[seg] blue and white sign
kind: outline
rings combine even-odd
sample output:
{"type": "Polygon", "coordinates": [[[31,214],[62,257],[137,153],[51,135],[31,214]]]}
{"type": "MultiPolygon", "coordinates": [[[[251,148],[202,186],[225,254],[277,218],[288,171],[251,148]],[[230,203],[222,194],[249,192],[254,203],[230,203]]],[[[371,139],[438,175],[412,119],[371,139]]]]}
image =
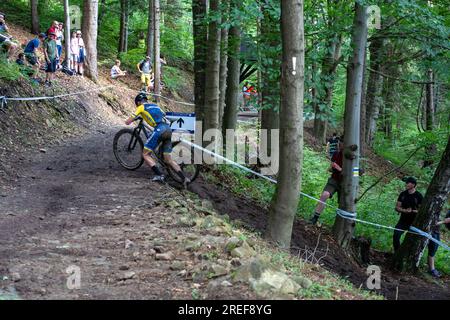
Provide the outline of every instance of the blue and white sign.
{"type": "Polygon", "coordinates": [[[195,128],[196,120],[195,113],[185,113],[167,112],[166,114],[166,118],[173,122],[172,123],[171,128],[173,132],[184,132],[195,133],[195,128]]]}

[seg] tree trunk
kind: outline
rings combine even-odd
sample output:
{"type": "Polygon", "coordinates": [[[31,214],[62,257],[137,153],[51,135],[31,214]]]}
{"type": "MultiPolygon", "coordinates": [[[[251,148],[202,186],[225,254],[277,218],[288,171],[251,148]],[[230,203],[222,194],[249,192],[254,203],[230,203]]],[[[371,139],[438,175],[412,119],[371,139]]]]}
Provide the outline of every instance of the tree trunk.
{"type": "MultiPolygon", "coordinates": [[[[352,41],[353,56],[348,65],[347,72],[347,79],[344,126],[345,133],[344,142],[343,177],[342,186],[343,194],[340,200],[340,209],[347,211],[345,212],[356,213],[356,208],[355,199],[356,199],[359,180],[359,175],[354,174],[359,167],[359,158],[360,110],[362,90],[364,61],[366,52],[367,36],[367,16],[366,7],[356,2],[355,7],[355,14],[352,41]]],[[[355,224],[354,222],[343,218],[337,215],[333,228],[333,233],[338,243],[344,248],[348,248],[352,238],[355,224]]]]}
{"type": "Polygon", "coordinates": [[[86,76],[92,80],[92,81],[97,82],[98,77],[97,62],[97,38],[98,32],[97,25],[98,19],[98,0],[84,0],[83,15],[83,23],[82,27],[83,39],[85,43],[86,54],[85,69],[86,76]]]}
{"type": "MultiPolygon", "coordinates": [[[[363,79],[361,91],[362,91],[361,95],[360,120],[360,132],[359,136],[360,150],[360,157],[362,160],[365,156],[366,152],[367,145],[366,147],[365,139],[366,133],[365,135],[366,125],[366,89],[367,85],[366,74],[367,54],[364,54],[363,73],[363,79]]],[[[360,168],[364,169],[364,162],[360,164],[360,168]]]]}
{"type": "MultiPolygon", "coordinates": [[[[440,219],[440,214],[449,195],[450,189],[450,138],[449,136],[445,151],[431,181],[417,215],[413,223],[413,226],[426,232],[430,232],[430,228],[434,226],[440,219]]],[[[397,270],[413,272],[417,271],[419,262],[426,243],[425,238],[412,234],[408,233],[405,238],[400,248],[394,256],[394,266],[397,270]]]]}
{"type": "Polygon", "coordinates": [[[366,121],[365,139],[368,146],[373,146],[376,130],[377,132],[377,121],[380,110],[383,104],[383,98],[382,94],[383,88],[383,77],[380,73],[382,69],[383,58],[382,51],[385,42],[380,38],[376,38],[370,45],[369,52],[370,50],[370,68],[374,71],[370,71],[367,87],[366,96],[367,96],[366,121]]]}
{"type": "Polygon", "coordinates": [[[223,27],[221,30],[221,36],[220,59],[220,65],[219,96],[219,128],[222,123],[223,115],[225,107],[227,81],[227,75],[228,69],[227,71],[228,51],[228,32],[229,32],[227,27],[223,27]]]}
{"type": "Polygon", "coordinates": [[[35,34],[35,35],[39,34],[39,21],[38,4],[38,0],[30,0],[31,10],[31,33],[35,34]]]}
{"type": "Polygon", "coordinates": [[[301,186],[301,173],[303,153],[303,110],[304,88],[304,36],[303,13],[303,0],[281,0],[282,62],[280,126],[280,169],[276,191],[270,207],[266,237],[282,248],[289,249],[291,240],[293,223],[296,214],[301,186]],[[293,71],[293,57],[296,57],[296,72],[293,71]]]}
{"type": "MultiPolygon", "coordinates": [[[[153,56],[154,62],[154,91],[155,95],[156,95],[160,95],[161,91],[160,85],[161,83],[161,76],[160,69],[161,71],[160,52],[160,0],[154,0],[154,58],[153,56]]],[[[159,103],[159,98],[160,97],[156,96],[156,99],[159,103]]]]}
{"type": "Polygon", "coordinates": [[[166,6],[165,8],[166,14],[165,25],[170,28],[176,28],[178,24],[180,24],[183,12],[182,13],[181,2],[180,0],[167,0],[166,6]]]}
{"type": "Polygon", "coordinates": [[[235,25],[230,28],[229,35],[229,42],[228,49],[229,53],[227,66],[228,64],[227,81],[225,103],[222,128],[225,138],[226,129],[236,129],[238,109],[238,103],[240,91],[240,53],[241,35],[239,26],[235,25]]]}
{"type": "Polygon", "coordinates": [[[99,16],[98,21],[98,26],[100,27],[103,21],[104,16],[107,11],[106,4],[106,0],[100,0],[99,16]]]}
{"type": "Polygon", "coordinates": [[[70,32],[71,27],[70,22],[71,24],[69,5],[69,0],[64,0],[64,13],[65,17],[64,30],[64,36],[65,40],[64,44],[65,50],[65,58],[66,66],[70,68],[70,61],[71,57],[69,53],[70,53],[70,41],[71,37],[70,32]]]}
{"type": "Polygon", "coordinates": [[[120,3],[121,7],[120,26],[120,30],[119,45],[118,52],[120,53],[127,52],[128,44],[128,30],[129,8],[129,0],[121,0],[120,3]]]}
{"type": "Polygon", "coordinates": [[[148,0],[148,19],[147,40],[147,44],[146,55],[152,57],[153,59],[154,43],[154,18],[153,9],[154,3],[153,5],[153,0],[148,0]]]}
{"type": "MultiPolygon", "coordinates": [[[[426,111],[425,126],[425,130],[431,132],[434,130],[435,124],[435,105],[434,84],[430,82],[434,82],[434,74],[431,68],[428,71],[428,78],[429,82],[426,86],[426,111]]],[[[425,157],[424,161],[423,168],[431,166],[433,163],[433,157],[436,153],[436,144],[431,144],[426,147],[425,157]]]]}
{"type": "Polygon", "coordinates": [[[205,102],[205,75],[206,63],[205,65],[206,55],[207,31],[205,20],[205,16],[207,11],[206,0],[192,0],[193,24],[194,52],[194,85],[195,107],[196,121],[203,122],[204,118],[204,114],[203,110],[205,102]]]}
{"type": "MultiPolygon", "coordinates": [[[[219,126],[219,97],[220,65],[220,37],[221,33],[219,28],[220,22],[220,18],[215,17],[209,24],[208,33],[208,41],[206,66],[205,89],[205,104],[204,109],[205,113],[204,120],[204,130],[213,129],[217,129],[219,126]]],[[[218,15],[219,13],[220,0],[210,0],[210,12],[212,16],[218,15]]]]}
{"type": "Polygon", "coordinates": [[[272,155],[271,136],[272,129],[280,129],[280,117],[279,113],[280,109],[280,77],[279,73],[281,68],[280,63],[282,59],[278,48],[280,44],[281,34],[279,27],[279,20],[269,8],[262,6],[261,9],[263,18],[261,24],[261,47],[260,52],[261,58],[261,111],[260,115],[261,129],[268,130],[267,141],[267,155],[272,155]]]}

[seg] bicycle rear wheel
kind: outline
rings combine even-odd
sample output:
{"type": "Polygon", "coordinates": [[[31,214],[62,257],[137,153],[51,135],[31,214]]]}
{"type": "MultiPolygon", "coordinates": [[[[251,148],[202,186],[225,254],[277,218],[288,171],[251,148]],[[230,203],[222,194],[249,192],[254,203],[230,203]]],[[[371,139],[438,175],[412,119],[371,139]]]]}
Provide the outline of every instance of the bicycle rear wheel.
{"type": "MultiPolygon", "coordinates": [[[[172,155],[177,155],[173,159],[177,162],[186,177],[192,182],[198,177],[200,170],[200,166],[194,163],[194,148],[189,149],[190,147],[183,145],[178,141],[173,143],[173,150],[172,155]]],[[[174,180],[179,183],[183,183],[183,182],[176,172],[168,165],[166,166],[169,176],[174,180]]],[[[163,159],[162,150],[160,154],[161,159],[163,159]]]]}
{"type": "Polygon", "coordinates": [[[121,166],[129,170],[135,170],[142,166],[144,160],[142,156],[143,150],[143,142],[141,137],[137,136],[133,129],[122,129],[115,135],[113,143],[113,148],[114,154],[117,160],[121,166]]]}

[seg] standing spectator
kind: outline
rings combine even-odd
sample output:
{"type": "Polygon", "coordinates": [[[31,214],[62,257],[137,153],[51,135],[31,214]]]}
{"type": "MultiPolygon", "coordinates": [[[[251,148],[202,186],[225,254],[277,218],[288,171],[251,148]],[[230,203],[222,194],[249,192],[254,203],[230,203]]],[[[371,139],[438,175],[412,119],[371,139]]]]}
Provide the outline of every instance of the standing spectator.
{"type": "Polygon", "coordinates": [[[333,133],[333,134],[332,138],[329,139],[326,146],[326,152],[329,157],[330,160],[337,151],[338,151],[338,147],[339,139],[337,136],[337,133],[333,133]]]}
{"type": "Polygon", "coordinates": [[[78,67],[78,56],[80,51],[78,43],[77,32],[73,31],[71,35],[70,44],[70,64],[69,68],[75,73],[77,72],[78,67]]]}
{"type": "Polygon", "coordinates": [[[316,206],[314,213],[310,221],[314,225],[317,223],[323,210],[325,206],[324,204],[328,199],[333,197],[333,196],[337,191],[339,200],[342,191],[341,186],[343,177],[342,173],[343,159],[343,138],[340,139],[338,146],[338,152],[333,155],[332,162],[329,170],[333,173],[330,178],[329,178],[320,198],[320,202],[316,206]]]}
{"type": "Polygon", "coordinates": [[[82,33],[79,29],[77,32],[78,46],[79,46],[78,63],[78,74],[83,77],[84,70],[85,52],[85,46],[84,42],[82,38],[82,33]]]}
{"type": "Polygon", "coordinates": [[[64,39],[63,24],[64,23],[59,23],[56,29],[56,41],[59,59],[58,60],[58,67],[62,66],[61,65],[62,47],[62,43],[64,39]]]}
{"type": "Polygon", "coordinates": [[[59,24],[58,21],[53,21],[51,26],[50,27],[47,31],[47,35],[49,38],[50,33],[55,33],[55,35],[58,29],[59,24]]]}
{"type": "Polygon", "coordinates": [[[35,75],[37,75],[41,65],[40,63],[36,52],[42,42],[43,45],[46,37],[44,33],[40,33],[39,36],[29,41],[24,50],[24,54],[26,59],[31,66],[35,69],[35,75]]]}
{"type": "Polygon", "coordinates": [[[56,71],[58,58],[58,52],[56,42],[56,34],[54,33],[50,33],[49,35],[49,39],[45,42],[44,49],[44,53],[47,64],[45,85],[48,86],[52,86],[52,82],[54,78],[54,75],[56,71]]]}
{"type": "MultiPolygon", "coordinates": [[[[441,276],[440,272],[435,269],[435,258],[434,258],[439,246],[434,242],[429,240],[428,245],[428,265],[430,274],[434,277],[438,278],[441,276]]],[[[445,219],[436,223],[436,225],[431,227],[431,236],[435,239],[439,241],[440,241],[440,226],[444,223],[449,230],[450,228],[450,208],[448,211],[445,219]]]]}
{"type": "Polygon", "coordinates": [[[143,85],[143,89],[142,90],[147,92],[151,92],[152,88],[152,75],[151,77],[152,69],[152,65],[150,56],[146,56],[145,60],[141,60],[137,65],[137,69],[141,74],[141,81],[143,85]]]}
{"type": "Polygon", "coordinates": [[[116,60],[114,65],[111,70],[111,77],[112,79],[116,79],[120,77],[122,77],[126,75],[126,71],[122,71],[120,68],[121,62],[120,60],[116,60]]]}
{"type": "Polygon", "coordinates": [[[411,226],[418,211],[419,207],[422,203],[423,197],[420,192],[416,191],[417,180],[413,177],[409,177],[405,179],[406,187],[406,191],[401,192],[398,198],[395,210],[402,215],[401,216],[395,228],[400,230],[394,230],[393,241],[394,251],[397,251],[400,247],[400,240],[403,233],[411,226]]]}

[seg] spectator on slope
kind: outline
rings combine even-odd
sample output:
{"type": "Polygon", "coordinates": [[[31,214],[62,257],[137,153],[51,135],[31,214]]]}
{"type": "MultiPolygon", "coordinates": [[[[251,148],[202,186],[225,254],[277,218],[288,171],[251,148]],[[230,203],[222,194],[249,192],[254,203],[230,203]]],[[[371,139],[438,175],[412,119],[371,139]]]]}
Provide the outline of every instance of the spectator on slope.
{"type": "Polygon", "coordinates": [[[141,73],[141,81],[143,85],[143,86],[142,90],[150,93],[153,88],[152,83],[152,74],[151,76],[152,70],[152,65],[150,56],[146,56],[146,58],[138,63],[137,66],[138,71],[141,73]]]}
{"type": "Polygon", "coordinates": [[[58,29],[59,24],[58,21],[53,21],[52,24],[49,29],[48,29],[46,33],[47,35],[48,38],[50,34],[51,33],[55,33],[55,35],[58,29]]]}
{"type": "Polygon", "coordinates": [[[333,134],[332,138],[329,139],[326,146],[326,152],[330,159],[331,159],[336,152],[338,152],[338,148],[339,138],[337,137],[337,133],[333,133],[333,134]]]}
{"type": "Polygon", "coordinates": [[[323,212],[325,205],[323,204],[337,192],[338,194],[338,200],[341,195],[341,186],[343,175],[342,177],[343,155],[343,137],[340,138],[338,145],[338,152],[334,154],[331,160],[331,165],[329,170],[333,173],[330,178],[329,178],[320,198],[323,203],[319,202],[316,207],[313,215],[310,221],[314,226],[318,221],[322,212],[323,212]]]}
{"type": "Polygon", "coordinates": [[[79,29],[77,32],[78,45],[79,47],[78,62],[77,67],[78,65],[78,74],[83,77],[84,71],[84,63],[86,55],[84,42],[82,38],[82,33],[79,29]]]}
{"type": "Polygon", "coordinates": [[[126,71],[122,71],[120,68],[121,62],[120,60],[116,60],[114,65],[111,70],[111,77],[112,79],[116,79],[120,77],[126,76],[126,71]]]}
{"type": "Polygon", "coordinates": [[[64,39],[63,24],[64,23],[59,23],[56,29],[56,41],[58,53],[58,58],[59,56],[58,62],[58,66],[61,67],[62,46],[62,43],[64,39]]]}
{"type": "Polygon", "coordinates": [[[45,42],[44,49],[44,53],[47,65],[46,74],[46,78],[45,85],[48,86],[52,86],[52,81],[54,80],[54,76],[56,71],[58,58],[58,52],[56,42],[56,34],[54,33],[50,33],[49,35],[49,39],[45,42]]]}
{"type": "Polygon", "coordinates": [[[6,53],[8,62],[11,59],[18,46],[13,40],[12,36],[8,34],[9,29],[6,24],[4,14],[0,14],[0,50],[2,53],[6,53]]]}
{"type": "MultiPolygon", "coordinates": [[[[435,255],[439,247],[435,242],[429,240],[428,245],[428,265],[430,274],[434,277],[438,278],[441,276],[440,272],[436,270],[435,265],[435,255]]],[[[440,241],[440,226],[444,224],[445,224],[448,229],[450,229],[450,208],[447,212],[446,218],[443,220],[436,223],[436,225],[431,227],[431,236],[435,239],[439,241],[440,241]]]]}
{"type": "Polygon", "coordinates": [[[4,14],[0,13],[0,33],[6,33],[6,35],[9,31],[9,28],[7,27],[4,14]]]}
{"type": "Polygon", "coordinates": [[[409,177],[404,180],[406,185],[406,190],[400,193],[397,202],[395,209],[401,215],[399,220],[395,228],[400,230],[394,230],[393,243],[394,251],[398,251],[400,247],[400,240],[402,235],[405,231],[402,230],[409,230],[409,228],[412,224],[420,206],[423,200],[422,194],[416,190],[417,180],[413,177],[409,177]]]}
{"type": "Polygon", "coordinates": [[[80,51],[78,43],[77,32],[73,31],[71,35],[70,44],[70,64],[69,68],[75,73],[77,72],[78,64],[78,56],[80,51]]]}
{"type": "Polygon", "coordinates": [[[41,64],[37,55],[37,50],[42,42],[43,45],[46,37],[44,33],[40,33],[39,36],[29,41],[26,46],[24,50],[24,54],[26,59],[31,66],[35,69],[35,74],[36,76],[41,66],[41,64]]]}

